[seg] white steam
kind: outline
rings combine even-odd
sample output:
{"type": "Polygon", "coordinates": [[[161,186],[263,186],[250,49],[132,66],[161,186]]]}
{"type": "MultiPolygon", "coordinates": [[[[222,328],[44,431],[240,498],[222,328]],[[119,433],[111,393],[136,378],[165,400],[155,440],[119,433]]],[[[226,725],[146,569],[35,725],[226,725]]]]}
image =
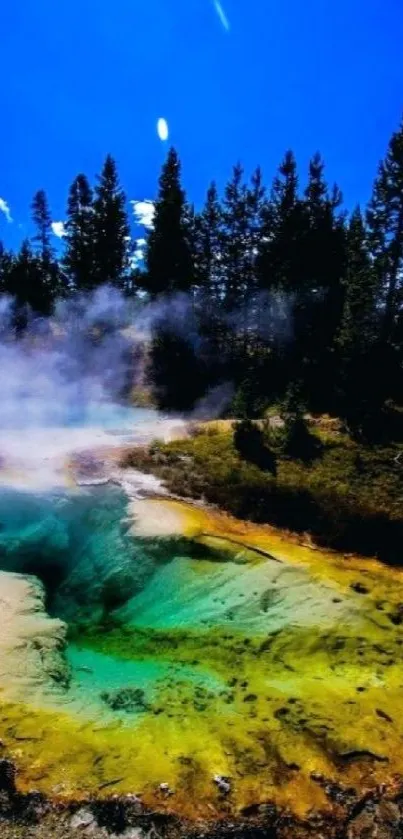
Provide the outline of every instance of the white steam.
{"type": "Polygon", "coordinates": [[[149,437],[163,436],[165,432],[155,411],[132,409],[124,398],[142,371],[139,359],[141,339],[134,325],[136,308],[114,289],[102,288],[93,294],[59,302],[51,319],[32,319],[22,336],[17,336],[13,327],[13,301],[0,296],[0,484],[12,486],[33,491],[47,490],[70,483],[69,465],[74,455],[91,450],[110,450],[129,441],[146,442],[149,437]]]}
{"type": "MultiPolygon", "coordinates": [[[[131,442],[144,443],[156,437],[166,437],[180,422],[176,419],[165,420],[156,411],[132,408],[129,397],[134,387],[144,384],[146,350],[155,325],[160,324],[190,344],[198,357],[203,358],[206,351],[205,340],[200,332],[191,295],[180,294],[147,304],[128,299],[115,289],[104,286],[93,293],[59,301],[51,318],[31,318],[22,334],[17,336],[13,322],[14,306],[12,299],[0,295],[0,483],[31,489],[46,489],[65,484],[68,479],[68,467],[74,454],[102,449],[107,450],[131,442]]],[[[227,328],[239,335],[250,319],[256,330],[256,310],[259,314],[258,335],[265,339],[286,340],[290,338],[290,305],[286,298],[264,295],[243,311],[227,316],[227,328]]],[[[223,382],[210,390],[195,407],[193,417],[207,419],[220,415],[230,402],[233,395],[233,385],[223,377],[223,382]]]]}

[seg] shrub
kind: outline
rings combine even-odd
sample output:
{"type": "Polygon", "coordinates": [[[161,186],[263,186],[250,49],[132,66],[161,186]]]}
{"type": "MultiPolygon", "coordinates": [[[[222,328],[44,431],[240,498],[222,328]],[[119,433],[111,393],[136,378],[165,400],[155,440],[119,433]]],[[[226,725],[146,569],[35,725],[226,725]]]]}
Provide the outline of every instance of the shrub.
{"type": "Polygon", "coordinates": [[[264,434],[256,424],[249,420],[244,420],[236,424],[233,437],[234,446],[241,458],[257,466],[264,471],[268,471],[275,475],[277,470],[276,467],[276,459],[274,454],[266,444],[264,434]]]}
{"type": "Polygon", "coordinates": [[[322,450],[322,446],[319,439],[309,431],[308,427],[304,418],[298,414],[287,418],[286,423],[285,435],[284,452],[291,457],[302,460],[304,462],[309,462],[320,456],[322,450]]]}
{"type": "MultiPolygon", "coordinates": [[[[298,457],[282,454],[281,432],[287,429],[275,429],[277,447],[273,455],[272,429],[263,432],[257,423],[249,422],[236,423],[235,434],[227,430],[211,436],[203,432],[196,437],[163,444],[153,457],[147,449],[135,449],[125,457],[125,463],[145,471],[152,471],[165,481],[170,491],[181,496],[202,498],[223,508],[234,515],[257,522],[267,522],[299,532],[310,532],[318,543],[344,551],[354,551],[371,556],[377,555],[385,561],[402,564],[403,550],[403,519],[402,512],[403,482],[403,446],[370,447],[357,444],[339,431],[319,442],[314,435],[314,446],[321,445],[321,457],[313,460],[308,469],[301,456],[301,440],[296,434],[298,457]],[[276,475],[261,469],[262,450],[276,461],[276,475]]],[[[308,429],[303,429],[305,447],[308,429]]]]}

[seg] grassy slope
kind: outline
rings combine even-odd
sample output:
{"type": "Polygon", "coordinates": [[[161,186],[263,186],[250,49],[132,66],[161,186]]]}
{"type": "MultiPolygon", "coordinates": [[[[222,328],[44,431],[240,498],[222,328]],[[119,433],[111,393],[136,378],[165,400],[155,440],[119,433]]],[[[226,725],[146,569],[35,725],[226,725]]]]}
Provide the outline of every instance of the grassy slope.
{"type": "Polygon", "coordinates": [[[319,425],[314,432],[321,438],[323,449],[321,456],[309,465],[283,455],[278,457],[276,478],[239,458],[233,446],[231,433],[227,428],[205,427],[191,438],[164,444],[155,443],[147,449],[135,449],[126,456],[125,464],[155,474],[164,479],[170,491],[181,496],[204,499],[223,508],[234,515],[258,522],[267,522],[300,532],[309,532],[318,543],[343,550],[378,556],[387,561],[403,564],[403,446],[366,448],[355,443],[335,429],[319,425]]]}

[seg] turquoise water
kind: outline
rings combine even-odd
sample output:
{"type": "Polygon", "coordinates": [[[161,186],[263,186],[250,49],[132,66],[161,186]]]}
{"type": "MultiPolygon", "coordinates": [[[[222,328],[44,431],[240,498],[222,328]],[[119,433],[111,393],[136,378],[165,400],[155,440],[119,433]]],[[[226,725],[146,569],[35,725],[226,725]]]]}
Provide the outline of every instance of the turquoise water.
{"type": "Polygon", "coordinates": [[[142,544],[133,540],[128,531],[128,523],[124,521],[126,512],[126,499],[119,489],[94,488],[77,493],[34,496],[23,492],[5,491],[0,492],[0,569],[36,575],[45,583],[49,608],[52,614],[74,623],[97,623],[143,586],[145,581],[155,568],[155,561],[142,544]]]}
{"type": "Polygon", "coordinates": [[[123,689],[144,690],[144,701],[158,712],[158,695],[169,686],[174,689],[182,684],[207,687],[213,693],[224,689],[226,683],[216,674],[179,660],[176,646],[160,652],[157,645],[149,655],[133,648],[130,659],[120,654],[120,648],[137,629],[180,628],[186,625],[203,624],[203,615],[198,613],[195,600],[202,594],[198,589],[192,590],[191,579],[205,565],[217,566],[217,555],[212,563],[208,558],[210,550],[192,544],[185,539],[162,540],[154,539],[142,540],[134,538],[126,514],[127,499],[118,488],[100,487],[72,493],[35,496],[23,492],[5,491],[0,492],[0,569],[39,577],[45,586],[48,613],[65,621],[69,631],[69,641],[65,652],[71,675],[68,692],[61,698],[75,711],[95,719],[112,717],[125,721],[128,714],[110,709],[101,697],[102,692],[117,692],[123,689]],[[113,651],[108,655],[108,639],[113,632],[113,651]],[[188,619],[183,612],[184,604],[188,610],[188,619]]]}
{"type": "Polygon", "coordinates": [[[28,432],[30,428],[64,427],[67,434],[69,428],[86,427],[96,427],[103,428],[107,431],[117,429],[130,431],[135,434],[139,428],[157,420],[162,417],[154,409],[138,408],[127,405],[104,401],[71,400],[58,402],[53,395],[48,404],[43,399],[38,406],[38,397],[36,393],[30,396],[19,395],[18,408],[17,412],[15,400],[8,403],[6,398],[2,400],[1,421],[1,429],[19,430],[23,433],[28,432]]]}
{"type": "MultiPolygon", "coordinates": [[[[223,536],[191,541],[185,538],[143,539],[133,536],[124,494],[117,488],[105,486],[73,492],[37,496],[9,491],[0,493],[0,568],[38,577],[46,584],[48,614],[62,618],[69,628],[66,647],[51,621],[35,621],[35,632],[16,636],[33,662],[34,676],[11,701],[0,703],[0,735],[26,786],[54,794],[55,788],[74,798],[140,792],[150,810],[165,805],[191,818],[209,817],[231,803],[219,796],[214,779],[217,774],[231,778],[234,808],[274,799],[287,807],[318,807],[317,788],[311,772],[367,790],[369,771],[374,783],[385,783],[385,774],[402,776],[401,671],[401,625],[396,620],[403,597],[403,583],[400,574],[367,561],[339,559],[277,540],[266,556],[226,542],[223,536]],[[171,800],[161,799],[161,782],[176,790],[171,800]],[[46,658],[46,646],[55,636],[59,646],[46,658]]],[[[210,532],[209,520],[202,532],[210,532]]],[[[9,668],[9,684],[15,679],[9,668]]]]}
{"type": "Polygon", "coordinates": [[[159,420],[163,420],[163,416],[158,414],[154,409],[135,408],[122,404],[110,403],[106,402],[104,403],[90,403],[85,405],[80,412],[70,417],[69,427],[73,428],[86,426],[91,427],[99,427],[108,432],[120,434],[125,432],[133,436],[138,436],[152,424],[159,420]]]}
{"type": "Polygon", "coordinates": [[[100,703],[100,697],[104,691],[114,694],[123,689],[141,689],[144,693],[145,708],[139,708],[136,715],[141,723],[141,717],[149,707],[161,712],[166,709],[159,706],[159,694],[169,685],[176,688],[185,684],[198,688],[206,688],[218,695],[225,687],[225,682],[214,675],[180,662],[148,657],[128,660],[100,653],[90,648],[80,648],[77,643],[69,643],[67,650],[67,659],[71,667],[72,676],[69,693],[72,705],[76,711],[94,719],[107,717],[125,723],[133,724],[133,714],[123,711],[112,711],[106,707],[105,703],[100,703]]]}

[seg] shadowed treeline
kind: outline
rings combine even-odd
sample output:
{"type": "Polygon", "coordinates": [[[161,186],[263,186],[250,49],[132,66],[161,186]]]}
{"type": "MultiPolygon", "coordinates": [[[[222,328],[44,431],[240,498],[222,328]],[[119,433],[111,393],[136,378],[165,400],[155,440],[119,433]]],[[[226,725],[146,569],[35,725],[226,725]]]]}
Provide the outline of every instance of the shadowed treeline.
{"type": "Polygon", "coordinates": [[[95,290],[106,283],[117,288],[127,297],[137,297],[139,305],[153,303],[148,373],[158,405],[165,410],[188,411],[201,402],[221,412],[225,407],[238,416],[259,416],[276,401],[342,416],[353,433],[371,441],[385,434],[385,406],[402,403],[403,313],[403,124],[391,139],[385,158],[380,165],[367,210],[357,207],[349,214],[343,209],[341,189],[327,185],[321,155],[312,158],[307,179],[301,180],[293,153],[287,152],[269,189],[258,167],[248,182],[240,165],[236,165],[222,196],[212,183],[203,207],[196,210],[185,197],[177,153],[171,148],[161,176],[143,262],[139,265],[131,239],[125,199],[113,159],[108,156],[94,189],[81,173],[70,186],[61,257],[57,258],[51,240],[51,216],[44,191],[37,192],[33,203],[34,239],[23,243],[17,255],[0,250],[0,280],[2,292],[13,298],[13,321],[16,331],[23,332],[32,313],[49,316],[59,298],[95,290]]]}

